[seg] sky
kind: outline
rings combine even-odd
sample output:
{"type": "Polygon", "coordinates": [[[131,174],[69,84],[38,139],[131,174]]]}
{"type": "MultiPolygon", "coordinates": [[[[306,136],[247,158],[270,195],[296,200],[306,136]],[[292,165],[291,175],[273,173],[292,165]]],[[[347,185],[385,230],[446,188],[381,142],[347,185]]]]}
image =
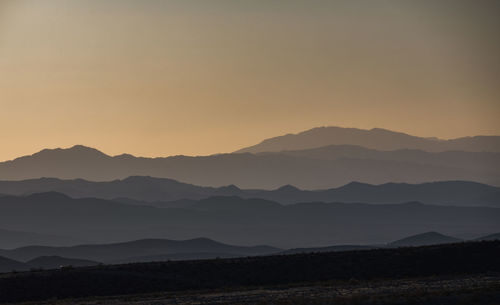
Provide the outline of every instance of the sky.
{"type": "Polygon", "coordinates": [[[411,1],[357,0],[335,1],[304,0],[260,1],[185,0],[173,1],[145,0],[0,0],[0,160],[6,160],[38,151],[44,148],[69,147],[78,144],[90,146],[112,155],[129,153],[140,156],[203,155],[233,151],[259,142],[265,138],[322,126],[337,126],[369,129],[379,127],[421,136],[448,138],[476,135],[500,135],[500,1],[431,0],[411,1]]]}

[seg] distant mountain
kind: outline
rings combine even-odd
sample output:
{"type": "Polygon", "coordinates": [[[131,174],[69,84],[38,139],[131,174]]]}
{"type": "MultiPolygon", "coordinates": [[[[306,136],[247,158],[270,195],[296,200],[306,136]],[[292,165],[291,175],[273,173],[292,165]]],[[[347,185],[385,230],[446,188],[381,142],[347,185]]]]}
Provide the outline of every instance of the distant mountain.
{"type": "Polygon", "coordinates": [[[477,171],[496,172],[500,172],[500,152],[479,152],[457,151],[430,152],[414,149],[403,149],[384,151],[366,148],[361,146],[349,145],[330,145],[317,148],[302,150],[293,150],[277,152],[271,152],[257,153],[261,155],[270,154],[282,154],[301,158],[305,158],[327,160],[334,160],[346,158],[353,159],[364,159],[390,161],[432,165],[437,166],[444,166],[456,168],[462,168],[477,171]]]}
{"type": "Polygon", "coordinates": [[[25,263],[29,265],[33,268],[50,269],[54,269],[71,266],[72,267],[79,267],[92,266],[99,265],[99,262],[81,259],[76,259],[68,258],[57,256],[41,256],[30,260],[25,263]]]}
{"type": "Polygon", "coordinates": [[[30,266],[24,263],[18,261],[3,257],[0,256],[0,273],[4,273],[14,271],[22,271],[29,270],[30,266]]]}
{"type": "Polygon", "coordinates": [[[277,152],[289,150],[301,150],[321,147],[331,145],[356,145],[379,150],[417,149],[431,152],[454,151],[456,150],[465,151],[478,151],[500,152],[500,136],[484,136],[466,137],[448,140],[444,140],[433,138],[425,138],[413,136],[403,133],[377,128],[367,130],[352,128],[330,127],[315,128],[296,134],[289,134],[267,139],[256,145],[238,150],[237,153],[242,153],[277,152]]]}
{"type": "Polygon", "coordinates": [[[389,246],[394,247],[402,247],[431,245],[453,243],[462,242],[463,240],[449,236],[444,235],[437,232],[429,232],[407,237],[390,243],[389,246]]]}
{"type": "MultiPolygon", "coordinates": [[[[317,151],[269,153],[252,154],[248,153],[226,154],[198,157],[179,156],[163,158],[141,158],[128,155],[108,156],[92,148],[76,146],[68,149],[44,150],[36,154],[0,163],[0,180],[19,180],[46,177],[54,177],[64,179],[84,179],[96,181],[110,181],[131,176],[150,176],[174,179],[192,184],[210,186],[237,185],[242,188],[260,188],[269,189],[289,184],[308,189],[320,189],[338,186],[354,181],[375,184],[394,182],[419,183],[431,181],[462,180],[479,182],[494,185],[500,185],[500,154],[483,152],[469,153],[460,152],[430,153],[415,151],[382,152],[370,150],[364,152],[362,148],[330,147],[317,151]]],[[[190,187],[177,190],[193,193],[190,187]]],[[[202,196],[207,190],[195,190],[202,196]]],[[[139,181],[127,181],[131,184],[138,185],[139,181]]],[[[69,188],[60,191],[73,191],[69,188]]],[[[187,187],[173,185],[171,187],[187,187]]]]}
{"type": "MultiPolygon", "coordinates": [[[[74,199],[58,193],[46,193],[20,197],[13,196],[0,198],[0,222],[4,228],[50,235],[64,234],[79,239],[88,240],[92,243],[112,243],[136,239],[190,239],[203,236],[229,244],[247,245],[266,244],[282,248],[317,247],[339,244],[378,244],[417,232],[438,231],[458,236],[469,235],[479,235],[485,232],[500,232],[500,208],[437,206],[415,203],[391,204],[328,203],[314,202],[295,204],[285,206],[268,200],[215,197],[197,201],[191,206],[183,208],[161,208],[124,204],[112,201],[92,198],[74,199]]],[[[242,249],[243,253],[216,246],[209,248],[198,247],[201,241],[194,241],[195,246],[189,251],[180,246],[174,253],[201,253],[206,252],[247,254],[250,249],[242,249]]],[[[172,244],[154,253],[146,253],[144,245],[137,245],[135,254],[127,245],[120,248],[124,259],[129,257],[171,254],[172,244]]],[[[30,258],[53,255],[106,262],[107,258],[103,256],[77,256],[72,252],[53,252],[35,253],[30,258]]],[[[0,255],[16,259],[22,258],[8,256],[7,251],[0,251],[0,255]]]]}
{"type": "Polygon", "coordinates": [[[74,264],[87,265],[91,264],[96,265],[95,261],[107,262],[109,263],[139,261],[153,261],[155,256],[161,257],[176,256],[179,258],[188,257],[196,257],[202,254],[206,257],[214,258],[223,253],[227,255],[242,256],[267,254],[276,253],[282,250],[276,248],[265,246],[246,247],[229,245],[221,243],[205,238],[196,238],[198,239],[184,240],[146,239],[120,243],[105,244],[82,245],[70,247],[46,247],[34,246],[24,247],[12,250],[1,250],[8,257],[15,257],[20,260],[28,260],[29,265],[41,265],[74,264]],[[74,260],[62,258],[58,256],[71,257],[74,260]],[[91,261],[83,261],[81,260],[93,260],[91,261]]]}
{"type": "Polygon", "coordinates": [[[481,241],[499,240],[500,240],[500,233],[496,233],[494,234],[493,234],[481,237],[476,239],[476,240],[481,241]]]}
{"type": "Polygon", "coordinates": [[[62,180],[51,178],[45,178],[20,181],[0,181],[0,192],[12,195],[22,195],[43,192],[59,192],[75,198],[90,197],[109,199],[131,205],[149,205],[166,208],[185,208],[195,205],[197,200],[218,196],[266,199],[284,204],[318,201],[325,202],[353,202],[376,203],[398,203],[414,201],[439,205],[476,206],[493,206],[500,207],[500,188],[472,182],[454,181],[414,184],[391,183],[379,185],[373,185],[354,182],[338,188],[324,190],[310,191],[301,190],[291,185],[283,186],[274,190],[245,190],[232,186],[216,188],[196,186],[179,182],[169,179],[136,176],[109,182],[93,182],[80,179],[74,180],[62,180]]]}

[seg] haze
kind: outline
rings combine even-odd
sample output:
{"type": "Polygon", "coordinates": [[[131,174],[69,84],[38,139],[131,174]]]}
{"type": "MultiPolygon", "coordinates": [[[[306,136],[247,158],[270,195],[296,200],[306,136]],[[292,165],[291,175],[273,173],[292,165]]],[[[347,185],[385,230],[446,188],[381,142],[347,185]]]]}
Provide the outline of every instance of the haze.
{"type": "Polygon", "coordinates": [[[67,147],[78,143],[94,147],[110,154],[129,153],[145,156],[162,156],[178,154],[199,155],[233,151],[269,137],[325,125],[365,128],[380,127],[423,136],[456,137],[481,134],[500,134],[500,56],[500,2],[495,1],[362,1],[124,1],[0,0],[0,160],[10,159],[48,147],[67,147]]]}

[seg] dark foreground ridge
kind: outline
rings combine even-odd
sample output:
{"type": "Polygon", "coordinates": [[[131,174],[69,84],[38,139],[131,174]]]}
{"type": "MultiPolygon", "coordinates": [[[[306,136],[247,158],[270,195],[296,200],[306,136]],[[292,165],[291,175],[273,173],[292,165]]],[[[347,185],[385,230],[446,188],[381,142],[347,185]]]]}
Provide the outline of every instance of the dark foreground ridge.
{"type": "Polygon", "coordinates": [[[59,270],[4,274],[0,278],[0,302],[39,301],[47,299],[118,295],[159,292],[187,291],[201,289],[213,289],[313,283],[323,281],[344,281],[382,279],[401,279],[414,277],[489,274],[496,274],[500,272],[500,241],[485,241],[421,247],[340,252],[282,255],[229,259],[129,264],[78,268],[66,268],[59,270]]]}

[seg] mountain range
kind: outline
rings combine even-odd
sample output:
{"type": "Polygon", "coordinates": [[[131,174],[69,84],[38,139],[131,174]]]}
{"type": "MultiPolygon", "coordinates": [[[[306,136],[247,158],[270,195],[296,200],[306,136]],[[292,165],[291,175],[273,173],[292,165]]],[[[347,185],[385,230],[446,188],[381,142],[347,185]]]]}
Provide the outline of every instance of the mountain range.
{"type": "MultiPolygon", "coordinates": [[[[67,247],[29,246],[8,250],[0,250],[0,273],[14,270],[21,271],[32,269],[58,269],[62,267],[77,267],[94,266],[103,263],[114,264],[179,260],[192,260],[222,258],[232,258],[250,256],[270,255],[277,254],[282,255],[287,254],[356,251],[364,250],[403,247],[415,247],[427,245],[440,245],[450,243],[464,242],[464,240],[434,232],[426,232],[397,240],[386,244],[372,245],[339,245],[323,247],[305,248],[297,248],[285,250],[267,246],[242,247],[225,244],[205,238],[186,240],[146,239],[120,243],[104,244],[90,244],[67,247]]],[[[481,237],[475,240],[492,240],[499,239],[499,234],[481,237]]]]}
{"type": "Polygon", "coordinates": [[[383,204],[401,203],[412,201],[438,205],[475,206],[487,206],[500,207],[500,188],[473,182],[459,181],[451,181],[416,184],[390,183],[379,185],[375,185],[353,182],[338,188],[311,191],[301,190],[289,184],[273,190],[241,189],[233,185],[216,188],[212,187],[203,187],[179,182],[171,179],[135,176],[120,180],[116,180],[108,182],[94,182],[81,179],[71,180],[64,180],[53,178],[43,178],[18,181],[0,181],[0,194],[17,196],[48,192],[59,192],[74,198],[80,198],[91,197],[114,200],[124,203],[139,205],[150,205],[158,207],[187,207],[193,204],[198,200],[216,196],[237,196],[243,198],[258,198],[270,200],[285,204],[304,202],[357,202],[383,204]]]}
{"type": "Polygon", "coordinates": [[[229,245],[205,238],[197,238],[188,240],[146,239],[119,243],[101,244],[91,244],[66,247],[31,246],[8,250],[0,250],[0,256],[28,262],[41,257],[69,257],[73,259],[89,260],[110,263],[117,263],[153,261],[160,256],[177,255],[182,259],[184,255],[189,256],[204,255],[208,258],[239,256],[246,256],[270,254],[282,251],[281,249],[267,246],[257,246],[249,247],[229,245]]]}
{"type": "Polygon", "coordinates": [[[179,156],[160,158],[135,157],[128,154],[109,156],[93,148],[78,145],[67,149],[46,149],[32,155],[0,163],[0,180],[20,180],[45,177],[68,179],[83,179],[95,181],[110,181],[138,175],[168,178],[204,186],[221,186],[234,184],[241,188],[272,189],[288,184],[305,189],[321,189],[341,186],[353,181],[374,184],[394,182],[403,183],[421,183],[433,181],[465,180],[500,186],[500,137],[475,137],[446,140],[422,138],[380,129],[366,130],[330,127],[313,129],[296,135],[288,135],[267,140],[254,147],[240,150],[236,153],[230,153],[199,157],[179,156]]]}
{"type": "MultiPolygon", "coordinates": [[[[20,196],[8,196],[0,197],[0,222],[5,229],[48,235],[64,234],[77,240],[86,240],[90,242],[105,243],[147,238],[187,239],[203,236],[226,243],[246,245],[265,244],[283,248],[302,247],[337,244],[375,244],[402,236],[430,230],[467,238],[471,235],[477,236],[500,231],[500,209],[485,207],[463,207],[430,205],[415,202],[395,204],[331,203],[311,202],[286,205],[263,199],[244,199],[237,197],[212,197],[196,201],[192,204],[183,208],[161,208],[120,203],[116,201],[92,198],[75,199],[59,193],[52,192],[20,196]]],[[[0,248],[4,247],[0,240],[0,248]]]]}

